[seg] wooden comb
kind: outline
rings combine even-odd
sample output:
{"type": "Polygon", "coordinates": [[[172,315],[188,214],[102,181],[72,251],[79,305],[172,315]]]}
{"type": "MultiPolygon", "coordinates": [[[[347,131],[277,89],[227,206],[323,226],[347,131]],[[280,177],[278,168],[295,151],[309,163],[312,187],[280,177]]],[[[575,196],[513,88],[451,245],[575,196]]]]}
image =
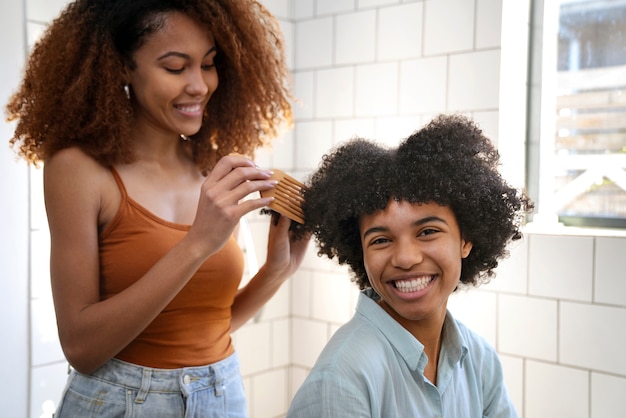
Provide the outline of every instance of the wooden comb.
{"type": "Polygon", "coordinates": [[[304,215],[301,206],[304,200],[302,193],[304,186],[302,183],[280,170],[276,169],[272,169],[273,174],[271,178],[278,181],[276,185],[273,189],[261,191],[260,193],[262,197],[274,197],[274,200],[269,204],[269,208],[301,224],[304,224],[304,215]]]}

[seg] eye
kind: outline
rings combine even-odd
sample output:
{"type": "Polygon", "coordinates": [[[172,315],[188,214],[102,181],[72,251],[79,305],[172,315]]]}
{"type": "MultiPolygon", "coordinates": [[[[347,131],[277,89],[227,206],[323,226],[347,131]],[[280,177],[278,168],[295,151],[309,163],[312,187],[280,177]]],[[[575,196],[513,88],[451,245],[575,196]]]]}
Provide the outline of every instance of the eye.
{"type": "Polygon", "coordinates": [[[369,241],[368,246],[374,246],[378,245],[378,246],[386,244],[390,242],[390,239],[386,237],[377,237],[369,241]]]}
{"type": "Polygon", "coordinates": [[[205,64],[201,66],[202,70],[206,71],[210,71],[216,67],[217,66],[213,63],[209,64],[205,64]]]}
{"type": "Polygon", "coordinates": [[[439,230],[432,228],[427,228],[422,230],[421,230],[419,234],[417,235],[422,236],[431,236],[439,232],[439,230]]]}
{"type": "Polygon", "coordinates": [[[167,68],[166,66],[165,70],[170,73],[173,74],[181,74],[185,69],[185,67],[177,68],[167,68]]]}

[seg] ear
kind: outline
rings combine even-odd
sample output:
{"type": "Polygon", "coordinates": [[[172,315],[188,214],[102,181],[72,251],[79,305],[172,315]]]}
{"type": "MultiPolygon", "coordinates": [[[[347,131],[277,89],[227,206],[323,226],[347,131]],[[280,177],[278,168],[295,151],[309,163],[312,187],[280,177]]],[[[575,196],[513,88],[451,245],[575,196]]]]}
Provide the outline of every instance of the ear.
{"type": "Polygon", "coordinates": [[[129,84],[131,79],[132,71],[131,66],[127,63],[126,62],[123,66],[123,71],[122,75],[124,82],[124,84],[129,84]]]}
{"type": "Polygon", "coordinates": [[[462,258],[467,258],[469,255],[473,246],[473,242],[462,239],[461,242],[461,254],[462,258]]]}

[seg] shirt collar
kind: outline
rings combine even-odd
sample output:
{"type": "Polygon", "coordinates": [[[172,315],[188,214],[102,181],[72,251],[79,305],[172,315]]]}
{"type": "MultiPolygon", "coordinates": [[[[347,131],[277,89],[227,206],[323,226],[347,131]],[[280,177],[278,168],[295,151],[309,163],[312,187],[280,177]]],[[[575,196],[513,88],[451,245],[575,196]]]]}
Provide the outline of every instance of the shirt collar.
{"type": "MultiPolygon", "coordinates": [[[[362,315],[374,325],[390,342],[411,369],[423,373],[427,360],[423,344],[386,312],[377,302],[380,297],[373,289],[369,288],[362,291],[358,298],[357,313],[362,315]]],[[[444,320],[442,335],[441,357],[446,359],[451,366],[455,363],[462,361],[468,351],[468,345],[459,329],[456,321],[448,311],[444,320]]]]}
{"type": "Polygon", "coordinates": [[[464,358],[467,354],[469,345],[460,330],[457,322],[449,311],[447,311],[442,332],[442,356],[443,354],[444,346],[447,352],[445,357],[447,358],[451,365],[458,362],[462,362],[464,358]]]}

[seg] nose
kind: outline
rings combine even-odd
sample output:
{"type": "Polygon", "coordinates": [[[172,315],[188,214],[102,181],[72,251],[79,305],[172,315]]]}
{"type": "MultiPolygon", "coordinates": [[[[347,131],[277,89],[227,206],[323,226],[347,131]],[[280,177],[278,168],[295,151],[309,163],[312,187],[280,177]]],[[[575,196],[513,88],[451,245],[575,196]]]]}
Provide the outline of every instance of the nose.
{"type": "Polygon", "coordinates": [[[204,72],[200,69],[196,69],[196,70],[188,72],[188,78],[187,82],[186,91],[188,94],[196,96],[207,95],[211,89],[211,85],[216,84],[217,76],[215,71],[208,72],[204,72]]]}
{"type": "Polygon", "coordinates": [[[410,240],[404,240],[400,239],[395,243],[391,260],[393,266],[404,270],[408,270],[423,261],[423,252],[418,243],[410,240]]]}

